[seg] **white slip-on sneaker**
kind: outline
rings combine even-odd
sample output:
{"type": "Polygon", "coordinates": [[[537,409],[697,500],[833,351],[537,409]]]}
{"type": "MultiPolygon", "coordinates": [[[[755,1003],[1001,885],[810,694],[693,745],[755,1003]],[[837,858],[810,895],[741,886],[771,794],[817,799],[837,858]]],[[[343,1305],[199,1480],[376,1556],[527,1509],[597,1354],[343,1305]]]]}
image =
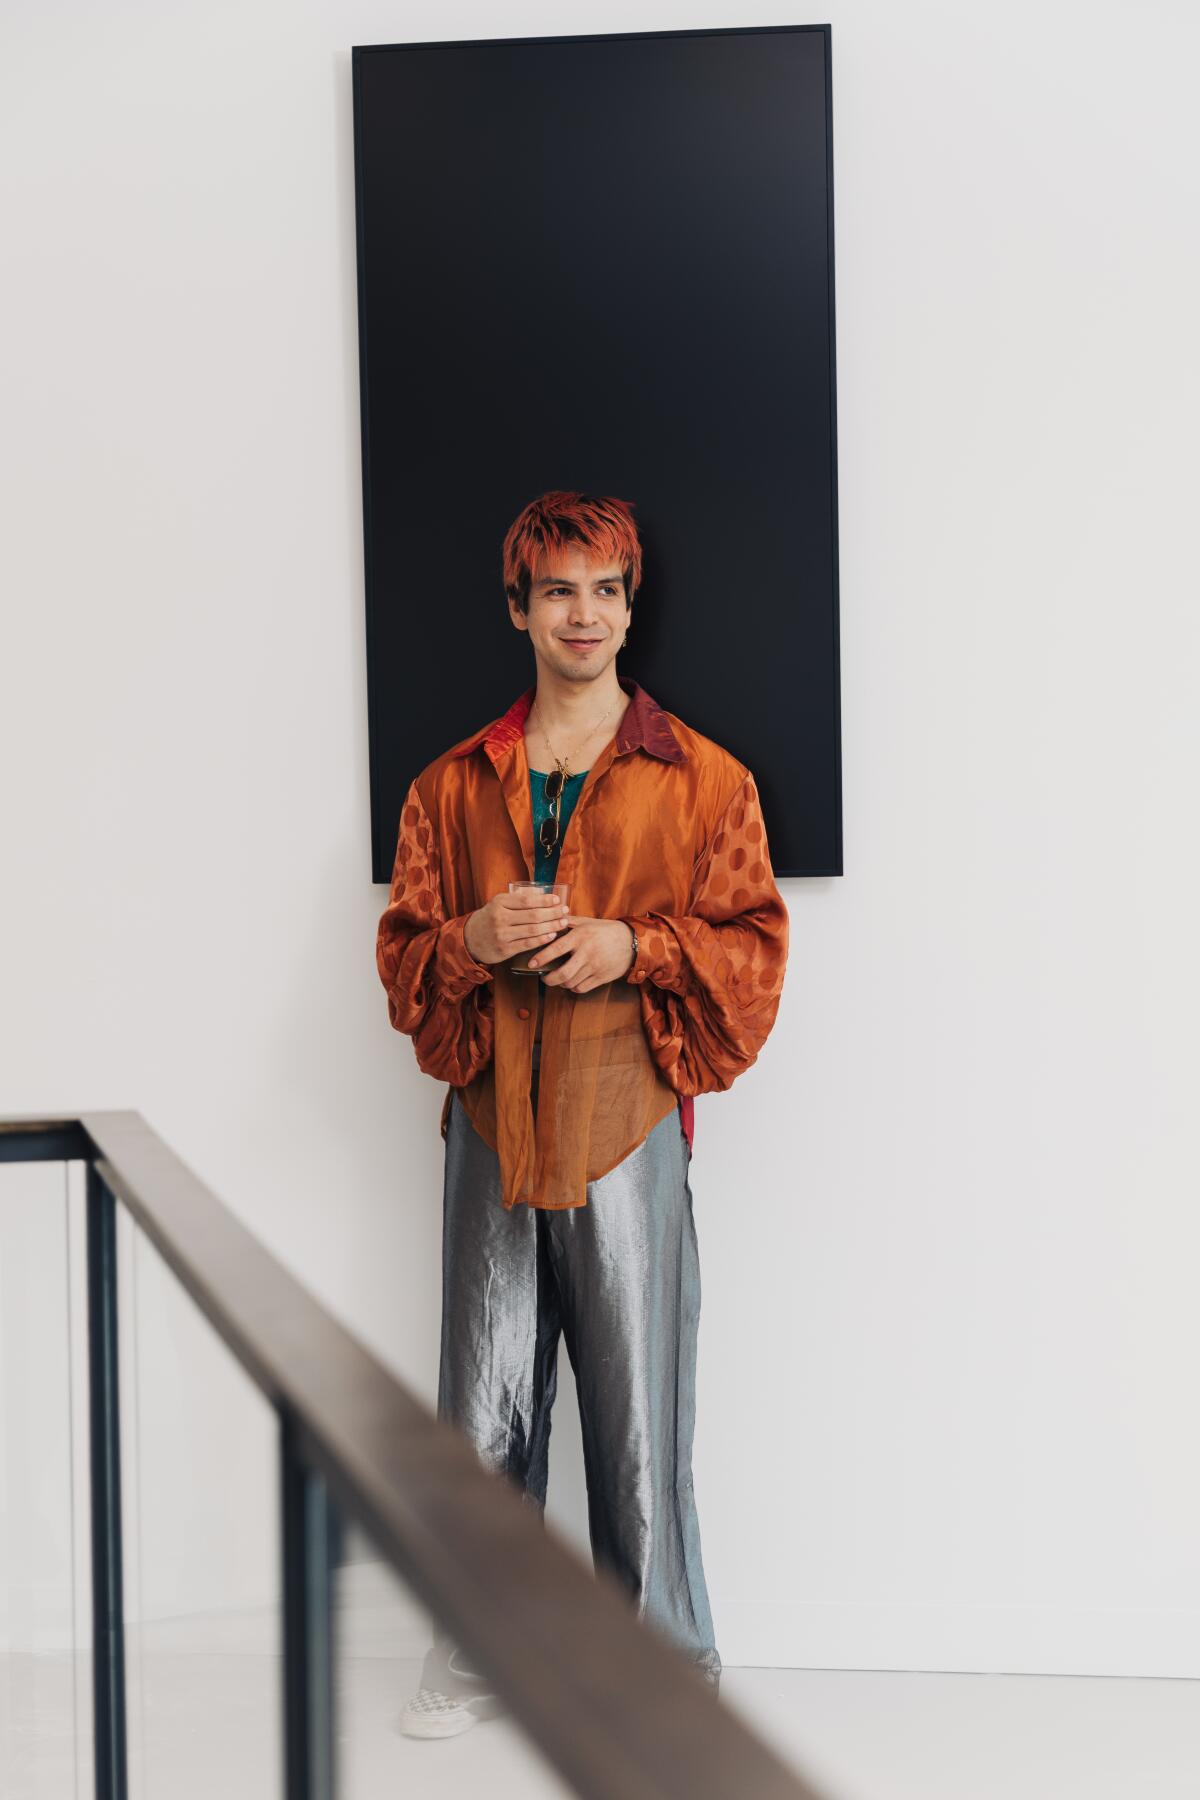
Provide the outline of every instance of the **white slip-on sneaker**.
{"type": "MultiPolygon", "coordinates": [[[[499,1716],[506,1709],[494,1691],[453,1695],[437,1688],[422,1686],[402,1707],[397,1718],[397,1728],[406,1735],[425,1738],[442,1738],[460,1734],[479,1720],[499,1716]]],[[[454,1675],[480,1679],[472,1668],[459,1666],[455,1660],[461,1653],[456,1648],[449,1653],[447,1668],[454,1675]]]]}
{"type": "Polygon", "coordinates": [[[397,1728],[406,1736],[424,1738],[444,1738],[459,1734],[475,1724],[479,1715],[471,1711],[468,1704],[436,1689],[421,1687],[405,1702],[397,1717],[397,1728]]]}

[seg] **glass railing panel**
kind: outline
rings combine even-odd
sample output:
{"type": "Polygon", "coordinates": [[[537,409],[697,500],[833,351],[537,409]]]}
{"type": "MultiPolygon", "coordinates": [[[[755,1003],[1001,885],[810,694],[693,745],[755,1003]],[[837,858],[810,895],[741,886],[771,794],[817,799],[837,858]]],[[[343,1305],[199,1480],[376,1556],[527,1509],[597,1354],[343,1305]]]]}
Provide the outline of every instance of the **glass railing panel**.
{"type": "Polygon", "coordinates": [[[271,1800],[282,1793],[281,1553],[277,1417],[153,1246],[122,1208],[117,1218],[129,1776],[131,1800],[271,1800]]]}
{"type": "Polygon", "coordinates": [[[577,1791],[562,1780],[495,1695],[493,1685],[470,1661],[385,1560],[369,1536],[357,1526],[336,1520],[330,1534],[332,1568],[334,1768],[336,1800],[375,1800],[391,1795],[452,1796],[457,1800],[480,1793],[521,1795],[523,1800],[558,1800],[577,1791]],[[424,1682],[443,1683],[453,1690],[449,1703],[419,1693],[424,1682]],[[465,1707],[472,1721],[463,1729],[465,1707]]]}
{"type": "Polygon", "coordinates": [[[90,1552],[87,1505],[88,1475],[84,1173],[82,1164],[0,1164],[0,1795],[72,1796],[92,1790],[90,1552]]]}

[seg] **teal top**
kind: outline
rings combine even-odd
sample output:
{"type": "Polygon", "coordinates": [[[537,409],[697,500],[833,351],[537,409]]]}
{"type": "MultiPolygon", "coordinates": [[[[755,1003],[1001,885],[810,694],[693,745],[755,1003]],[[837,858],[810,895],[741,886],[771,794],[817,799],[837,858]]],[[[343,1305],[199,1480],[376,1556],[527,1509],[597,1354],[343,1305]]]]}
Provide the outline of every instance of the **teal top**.
{"type": "Polygon", "coordinates": [[[553,882],[556,878],[559,855],[567,824],[577,800],[588,771],[568,776],[565,780],[561,798],[558,842],[550,853],[543,850],[539,840],[541,822],[552,815],[553,809],[545,797],[546,772],[530,769],[535,854],[534,879],[553,882]]]}

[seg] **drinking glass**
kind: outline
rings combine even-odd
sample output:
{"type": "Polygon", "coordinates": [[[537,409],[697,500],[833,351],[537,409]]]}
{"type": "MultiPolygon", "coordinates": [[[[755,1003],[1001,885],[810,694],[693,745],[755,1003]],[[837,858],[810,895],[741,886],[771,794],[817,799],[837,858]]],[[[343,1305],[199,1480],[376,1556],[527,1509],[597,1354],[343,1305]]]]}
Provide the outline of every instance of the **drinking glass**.
{"type": "MultiPolygon", "coordinates": [[[[508,892],[532,888],[545,893],[554,893],[561,897],[565,905],[569,906],[571,883],[525,879],[508,882],[508,892]]],[[[548,949],[552,940],[516,953],[507,966],[514,972],[538,976],[553,963],[547,963],[533,969],[528,966],[528,958],[548,949]]],[[[561,936],[569,927],[565,926],[555,936],[561,936]]]]}

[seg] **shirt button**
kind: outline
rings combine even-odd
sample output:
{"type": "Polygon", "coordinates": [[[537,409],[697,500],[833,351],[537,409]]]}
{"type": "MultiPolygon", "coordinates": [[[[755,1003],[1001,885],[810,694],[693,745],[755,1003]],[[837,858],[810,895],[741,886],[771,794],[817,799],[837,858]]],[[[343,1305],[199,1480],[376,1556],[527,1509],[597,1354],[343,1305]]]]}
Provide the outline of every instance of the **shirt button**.
{"type": "Polygon", "coordinates": [[[530,1017],[530,1009],[526,1007],[520,1007],[518,1010],[518,1017],[522,1019],[526,1019],[530,1017]]]}

